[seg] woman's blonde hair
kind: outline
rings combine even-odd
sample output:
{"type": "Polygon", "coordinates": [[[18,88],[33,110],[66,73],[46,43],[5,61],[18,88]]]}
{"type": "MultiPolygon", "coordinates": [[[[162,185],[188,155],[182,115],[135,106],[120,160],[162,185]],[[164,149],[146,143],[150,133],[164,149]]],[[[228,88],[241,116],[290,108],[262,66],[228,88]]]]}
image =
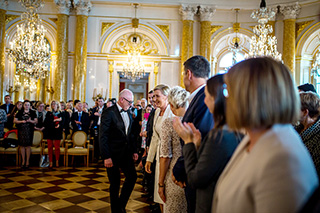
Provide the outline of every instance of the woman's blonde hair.
{"type": "Polygon", "coordinates": [[[154,89],[154,91],[158,90],[162,91],[161,92],[164,96],[168,96],[170,91],[170,87],[168,85],[162,84],[157,85],[154,89]]]}
{"type": "Polygon", "coordinates": [[[225,76],[225,80],[228,92],[227,105],[227,123],[231,129],[236,129],[245,128],[249,129],[258,128],[266,128],[270,127],[274,124],[279,123],[284,124],[289,123],[293,123],[299,119],[300,111],[300,102],[297,90],[287,67],[280,62],[268,57],[263,57],[259,58],[254,58],[243,61],[233,66],[225,76]]]}
{"type": "Polygon", "coordinates": [[[308,91],[310,92],[300,92],[301,108],[301,110],[306,110],[306,108],[309,112],[310,119],[311,118],[316,118],[320,116],[320,98],[318,94],[308,91]]]}
{"type": "Polygon", "coordinates": [[[184,89],[182,87],[176,86],[170,90],[168,97],[168,102],[176,109],[184,107],[187,107],[189,95],[189,92],[188,92],[184,89]]]}

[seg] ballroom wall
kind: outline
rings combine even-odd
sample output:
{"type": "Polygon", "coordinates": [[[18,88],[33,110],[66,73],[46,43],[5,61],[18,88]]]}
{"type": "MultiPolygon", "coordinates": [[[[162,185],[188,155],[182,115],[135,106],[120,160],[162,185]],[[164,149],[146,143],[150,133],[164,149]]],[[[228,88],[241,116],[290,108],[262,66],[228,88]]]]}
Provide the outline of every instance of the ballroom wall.
{"type": "MultiPolygon", "coordinates": [[[[65,1],[61,1],[58,5],[49,0],[45,1],[45,6],[38,11],[47,30],[46,36],[51,46],[52,56],[50,77],[45,80],[37,82],[38,89],[31,91],[23,86],[23,79],[19,89],[13,87],[17,81],[14,77],[14,63],[9,60],[7,54],[10,42],[13,38],[23,9],[16,0],[10,0],[7,5],[1,0],[0,11],[5,12],[5,17],[1,21],[5,21],[5,33],[0,34],[5,40],[0,46],[3,57],[0,68],[2,85],[1,98],[10,91],[16,101],[26,98],[39,99],[47,102],[53,99],[67,100],[79,98],[93,106],[93,92],[96,87],[97,92],[103,91],[103,97],[118,97],[119,87],[119,75],[127,58],[122,45],[131,46],[127,37],[134,32],[130,21],[134,16],[134,6],[129,3],[121,3],[92,1],[92,6],[84,5],[69,8],[65,1]],[[67,46],[63,46],[61,28],[65,24],[67,46]],[[66,58],[59,51],[66,51],[66,58]],[[13,86],[11,92],[9,86],[13,86]],[[62,18],[65,14],[67,19],[62,18]]],[[[145,71],[149,73],[148,86],[152,88],[159,83],[165,83],[172,86],[181,84],[181,66],[184,60],[192,55],[201,54],[208,58],[212,66],[212,75],[219,71],[219,62],[228,51],[228,46],[232,45],[232,40],[235,36],[233,24],[236,16],[234,9],[214,8],[214,5],[199,6],[202,10],[193,5],[182,6],[178,5],[142,4],[138,6],[137,14],[140,23],[136,31],[141,37],[147,49],[142,56],[142,60],[146,67],[145,71]]],[[[275,20],[270,22],[275,28],[274,34],[278,40],[278,51],[283,54],[284,63],[290,67],[297,84],[308,82],[317,83],[310,73],[310,66],[320,46],[316,35],[320,33],[320,1],[299,4],[302,10],[297,11],[292,4],[280,6],[275,20]],[[287,23],[293,23],[289,28],[287,23]],[[287,43],[293,39],[294,43],[287,43]]],[[[243,48],[240,52],[244,54],[248,52],[250,39],[253,34],[252,27],[258,23],[250,17],[252,10],[240,9],[238,20],[240,27],[238,35],[243,48]]],[[[269,5],[275,7],[279,5],[269,5]]]]}

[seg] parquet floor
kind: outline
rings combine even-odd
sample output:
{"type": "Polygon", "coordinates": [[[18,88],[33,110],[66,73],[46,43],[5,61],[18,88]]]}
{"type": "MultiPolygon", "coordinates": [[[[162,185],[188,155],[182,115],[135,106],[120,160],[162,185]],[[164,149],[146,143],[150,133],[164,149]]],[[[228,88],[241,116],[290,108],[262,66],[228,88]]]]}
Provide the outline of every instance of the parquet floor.
{"type": "MultiPolygon", "coordinates": [[[[0,167],[0,212],[29,212],[33,213],[40,212],[66,212],[68,213],[75,212],[79,213],[84,212],[111,212],[110,207],[109,184],[105,169],[101,164],[91,164],[90,167],[63,167],[50,169],[46,168],[41,168],[34,166],[26,170],[16,166],[0,167]]],[[[150,202],[146,202],[146,198],[142,198],[143,188],[139,183],[142,179],[142,175],[138,173],[138,179],[133,192],[126,208],[127,212],[146,213],[150,212],[149,207],[150,202]]]]}

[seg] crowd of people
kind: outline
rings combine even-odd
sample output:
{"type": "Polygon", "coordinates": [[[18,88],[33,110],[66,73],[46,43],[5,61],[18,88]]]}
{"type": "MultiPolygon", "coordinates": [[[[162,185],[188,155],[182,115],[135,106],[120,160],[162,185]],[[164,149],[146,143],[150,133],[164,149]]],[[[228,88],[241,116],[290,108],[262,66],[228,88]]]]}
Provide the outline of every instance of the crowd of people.
{"type": "Polygon", "coordinates": [[[98,161],[100,157],[98,137],[98,131],[101,120],[101,115],[103,108],[115,104],[115,99],[109,99],[106,104],[103,98],[98,98],[92,108],[88,108],[88,104],[84,103],[79,100],[70,100],[66,103],[62,101],[60,102],[53,100],[47,105],[40,101],[32,101],[26,100],[23,102],[19,101],[15,104],[12,103],[10,95],[6,95],[4,104],[0,106],[0,138],[4,138],[12,132],[16,133],[18,137],[18,143],[22,160],[21,164],[21,168],[28,168],[31,151],[31,147],[33,142],[34,131],[41,131],[43,134],[43,138],[47,140],[49,163],[49,167],[59,167],[60,148],[61,140],[78,131],[84,131],[87,135],[95,138],[94,142],[97,148],[94,153],[95,161],[98,161]],[[8,130],[6,134],[3,133],[5,128],[8,130]]]}
{"type": "Polygon", "coordinates": [[[10,96],[5,97],[5,103],[0,111],[0,129],[4,126],[11,129],[15,126],[18,130],[18,135],[22,156],[22,166],[29,167],[30,141],[34,130],[43,131],[48,143],[50,164],[52,168],[53,157],[52,149],[55,145],[55,166],[59,167],[59,146],[63,134],[67,135],[71,132],[84,131],[94,138],[95,160],[101,159],[106,169],[110,185],[111,210],[115,213],[126,212],[126,206],[137,179],[137,170],[143,173],[143,184],[145,192],[142,196],[155,202],[150,207],[153,212],[186,212],[190,213],[223,212],[320,212],[319,190],[320,160],[320,97],[311,84],[302,85],[296,88],[288,68],[280,62],[267,57],[248,59],[236,64],[225,74],[219,74],[209,78],[210,70],[210,63],[203,56],[193,56],[184,62],[183,80],[185,88],[177,86],[171,88],[167,85],[161,83],[148,93],[148,97],[134,101],[133,93],[128,88],[121,91],[117,100],[113,99],[106,102],[101,98],[97,99],[95,106],[89,109],[88,104],[77,101],[62,102],[52,101],[48,107],[42,102],[32,103],[28,101],[18,102],[14,107],[10,102],[10,96]],[[120,172],[124,174],[125,180],[121,189],[120,172]]]}

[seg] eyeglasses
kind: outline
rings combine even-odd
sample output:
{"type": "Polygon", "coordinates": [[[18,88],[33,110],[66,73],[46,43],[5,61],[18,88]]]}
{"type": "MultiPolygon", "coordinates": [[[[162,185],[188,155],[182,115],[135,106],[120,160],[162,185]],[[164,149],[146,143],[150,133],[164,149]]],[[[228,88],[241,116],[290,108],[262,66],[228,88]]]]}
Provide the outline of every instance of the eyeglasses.
{"type": "Polygon", "coordinates": [[[228,98],[229,96],[227,88],[227,85],[224,83],[222,87],[223,87],[223,94],[225,98],[228,98]]]}
{"type": "Polygon", "coordinates": [[[134,101],[130,101],[123,97],[123,99],[127,101],[129,104],[133,104],[134,101]]]}

